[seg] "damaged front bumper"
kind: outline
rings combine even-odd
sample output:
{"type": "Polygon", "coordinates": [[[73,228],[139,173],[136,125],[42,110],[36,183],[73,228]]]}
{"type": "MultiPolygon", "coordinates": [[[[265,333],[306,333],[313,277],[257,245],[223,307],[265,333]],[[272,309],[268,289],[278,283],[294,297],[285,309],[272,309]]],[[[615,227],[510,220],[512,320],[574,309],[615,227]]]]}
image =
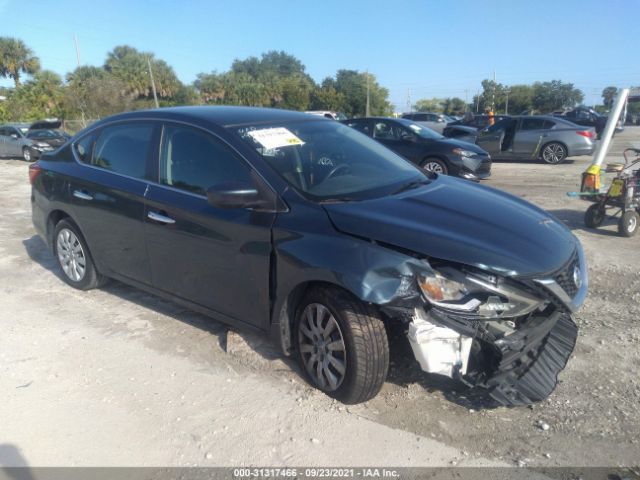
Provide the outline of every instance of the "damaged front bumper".
{"type": "Polygon", "coordinates": [[[507,406],[527,405],[543,400],[551,394],[557,385],[558,375],[564,368],[574,349],[577,337],[577,328],[570,315],[580,307],[586,297],[587,289],[586,267],[581,251],[579,257],[563,270],[577,271],[580,276],[571,286],[563,273],[542,280],[532,279],[528,284],[540,295],[546,297],[545,307],[520,318],[504,319],[497,323],[505,325],[502,332],[487,329],[488,321],[427,306],[415,309],[407,333],[413,352],[423,371],[444,375],[461,381],[473,390],[469,393],[487,395],[497,404],[507,406]]]}

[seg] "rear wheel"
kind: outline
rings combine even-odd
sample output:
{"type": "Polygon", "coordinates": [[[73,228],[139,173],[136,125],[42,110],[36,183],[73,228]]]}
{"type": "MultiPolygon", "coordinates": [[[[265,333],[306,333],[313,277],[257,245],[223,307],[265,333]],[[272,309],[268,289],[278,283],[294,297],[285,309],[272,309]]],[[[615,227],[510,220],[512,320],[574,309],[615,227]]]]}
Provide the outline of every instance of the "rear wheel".
{"type": "Polygon", "coordinates": [[[618,226],[618,230],[620,234],[625,237],[631,237],[635,235],[637,231],[640,218],[635,211],[628,211],[623,213],[619,221],[618,226]]]}
{"type": "Polygon", "coordinates": [[[556,142],[552,142],[545,145],[542,149],[541,156],[544,161],[549,164],[557,164],[562,163],[566,159],[567,155],[567,150],[565,146],[560,143],[556,142]]]}
{"type": "Polygon", "coordinates": [[[592,228],[596,228],[601,225],[604,220],[605,216],[605,209],[599,204],[593,204],[586,210],[584,220],[587,227],[592,228]]]}
{"type": "Polygon", "coordinates": [[[294,332],[299,362],[313,385],[328,395],[348,404],[360,403],[375,397],[381,388],[387,375],[389,360],[389,346],[384,325],[374,308],[358,300],[345,291],[330,287],[320,287],[312,290],[306,295],[298,310],[294,332]]]}
{"type": "Polygon", "coordinates": [[[54,250],[54,254],[63,272],[63,279],[70,285],[75,288],[82,290],[86,290],[98,287],[104,282],[104,278],[97,271],[92,259],[87,245],[79,229],[72,221],[63,218],[56,226],[53,239],[54,250]]]}
{"type": "Polygon", "coordinates": [[[30,162],[33,160],[33,155],[30,148],[26,147],[23,147],[22,152],[24,160],[30,162]]]}
{"type": "Polygon", "coordinates": [[[421,164],[422,168],[427,171],[444,175],[448,175],[448,169],[445,163],[440,159],[433,157],[429,157],[424,160],[421,164]]]}

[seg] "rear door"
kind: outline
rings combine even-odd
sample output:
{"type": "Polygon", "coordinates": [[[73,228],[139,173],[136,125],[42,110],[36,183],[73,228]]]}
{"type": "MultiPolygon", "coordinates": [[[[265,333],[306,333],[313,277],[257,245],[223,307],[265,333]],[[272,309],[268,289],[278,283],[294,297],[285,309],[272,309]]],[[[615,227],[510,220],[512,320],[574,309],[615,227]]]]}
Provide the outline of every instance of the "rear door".
{"type": "Polygon", "coordinates": [[[522,117],[519,121],[513,144],[513,154],[519,157],[536,158],[540,148],[548,134],[548,131],[555,123],[542,118],[530,117],[522,117]]]}
{"type": "Polygon", "coordinates": [[[15,127],[10,126],[5,128],[7,134],[5,138],[4,148],[6,156],[14,157],[18,157],[22,156],[22,136],[15,127]]]}
{"type": "Polygon", "coordinates": [[[7,134],[8,135],[7,131],[5,127],[0,127],[0,157],[3,157],[8,155],[6,151],[6,147],[5,142],[7,134]]]}
{"type": "Polygon", "coordinates": [[[145,227],[154,287],[205,307],[233,320],[250,324],[263,329],[267,328],[269,319],[269,286],[271,243],[271,227],[276,214],[257,212],[245,209],[220,209],[208,204],[206,190],[213,185],[239,181],[250,182],[253,173],[247,163],[217,136],[196,127],[167,123],[163,131],[157,180],[159,184],[151,184],[147,193],[147,205],[145,215],[145,227]]]}
{"type": "Polygon", "coordinates": [[[131,121],[104,127],[97,132],[86,135],[74,143],[73,148],[77,160],[86,167],[82,169],[82,174],[69,179],[69,192],[74,210],[74,216],[89,245],[90,250],[100,270],[107,274],[112,273],[145,284],[151,284],[151,277],[145,239],[143,222],[145,211],[144,196],[148,186],[148,166],[151,155],[158,149],[153,147],[159,135],[159,125],[151,122],[131,121]]]}

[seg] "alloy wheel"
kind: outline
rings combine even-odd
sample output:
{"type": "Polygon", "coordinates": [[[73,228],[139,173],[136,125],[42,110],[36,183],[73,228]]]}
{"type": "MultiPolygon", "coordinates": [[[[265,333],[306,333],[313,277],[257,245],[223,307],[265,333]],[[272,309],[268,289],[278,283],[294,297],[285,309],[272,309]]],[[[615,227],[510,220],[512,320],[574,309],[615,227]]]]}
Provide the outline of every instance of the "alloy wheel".
{"type": "Polygon", "coordinates": [[[58,233],[57,242],[57,254],[59,262],[65,274],[70,279],[75,282],[79,282],[84,278],[86,270],[86,259],[82,245],[76,235],[70,229],[64,228],[58,233]]]}
{"type": "Polygon", "coordinates": [[[31,161],[31,150],[30,152],[29,148],[24,148],[23,151],[23,157],[25,161],[31,161]]]}
{"type": "Polygon", "coordinates": [[[345,377],[347,365],[346,354],[346,345],[339,325],[333,314],[325,306],[318,303],[311,303],[305,308],[300,319],[298,331],[298,346],[307,372],[319,388],[326,391],[334,391],[339,388],[345,377]]]}
{"type": "Polygon", "coordinates": [[[444,174],[444,170],[443,166],[439,163],[434,161],[429,161],[431,162],[428,162],[423,165],[423,169],[427,171],[442,174],[444,174]]]}
{"type": "Polygon", "coordinates": [[[561,162],[565,157],[566,153],[564,148],[561,144],[553,143],[546,146],[543,150],[542,154],[543,158],[547,163],[556,164],[561,162]]]}

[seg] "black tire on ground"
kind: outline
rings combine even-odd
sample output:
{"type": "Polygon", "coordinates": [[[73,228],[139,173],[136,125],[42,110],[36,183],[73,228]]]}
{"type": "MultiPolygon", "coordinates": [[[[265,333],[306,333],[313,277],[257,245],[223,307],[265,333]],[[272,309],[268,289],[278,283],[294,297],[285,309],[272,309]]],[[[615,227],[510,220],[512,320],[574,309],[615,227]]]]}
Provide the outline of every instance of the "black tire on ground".
{"type": "Polygon", "coordinates": [[[294,328],[294,342],[296,346],[298,360],[312,385],[346,404],[354,404],[364,402],[376,396],[386,379],[389,363],[389,346],[385,328],[378,312],[373,306],[364,303],[342,289],[327,286],[314,288],[306,293],[297,310],[294,328]]]}
{"type": "Polygon", "coordinates": [[[24,160],[28,162],[34,161],[33,154],[30,148],[26,147],[23,147],[22,151],[23,157],[24,160]]]}
{"type": "Polygon", "coordinates": [[[605,209],[599,204],[593,204],[586,210],[584,220],[586,226],[590,228],[596,228],[600,226],[604,220],[605,216],[605,209]]]}
{"type": "Polygon", "coordinates": [[[568,152],[566,147],[562,144],[558,142],[550,142],[542,147],[540,151],[540,155],[543,161],[548,164],[559,164],[563,162],[567,157],[568,152]]]}
{"type": "Polygon", "coordinates": [[[54,255],[62,271],[62,276],[66,283],[80,290],[89,290],[100,286],[105,283],[106,278],[99,274],[96,269],[86,242],[80,230],[74,222],[69,219],[63,219],[56,224],[53,236],[53,249],[54,255]]]}
{"type": "Polygon", "coordinates": [[[640,217],[636,211],[628,211],[623,213],[618,223],[618,231],[621,236],[627,237],[631,237],[635,235],[638,229],[638,226],[640,221],[640,217]]]}
{"type": "Polygon", "coordinates": [[[420,165],[422,169],[432,172],[445,175],[448,175],[448,169],[446,163],[442,160],[438,158],[434,157],[428,157],[423,160],[420,165]]]}

